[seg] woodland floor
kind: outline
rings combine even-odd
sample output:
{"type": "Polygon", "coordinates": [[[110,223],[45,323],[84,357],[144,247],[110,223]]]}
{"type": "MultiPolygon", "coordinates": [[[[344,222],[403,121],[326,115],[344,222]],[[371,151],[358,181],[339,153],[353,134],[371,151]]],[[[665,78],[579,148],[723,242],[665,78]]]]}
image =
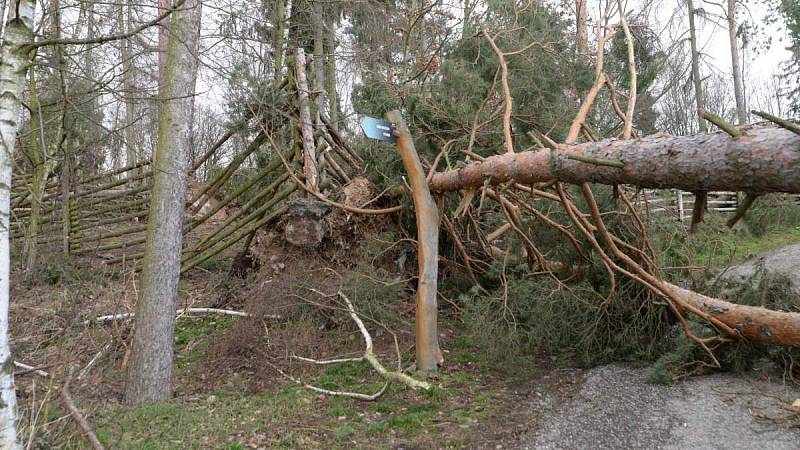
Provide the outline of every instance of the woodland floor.
{"type": "MultiPolygon", "coordinates": [[[[88,445],[58,401],[58,387],[73,367],[72,391],[77,404],[108,448],[230,448],[514,448],[563,447],[568,437],[578,447],[741,447],[737,443],[757,442],[761,448],[791,448],[783,444],[800,441],[797,422],[759,418],[760,410],[771,416],[778,400],[792,402],[800,393],[786,390],[776,377],[765,382],[766,372],[754,372],[737,379],[713,376],[671,386],[646,384],[639,368],[610,366],[587,370],[563,367],[561,362],[550,357],[527,357],[501,365],[487,358],[444,303],[440,333],[446,361],[436,388],[426,393],[393,385],[379,401],[366,402],[317,394],[286,379],[276,368],[323,388],[370,393],[380,389],[382,382],[364,362],[321,367],[290,360],[292,354],[322,359],[357,354],[363,349],[362,338],[333,295],[349,276],[353,255],[347,253],[348,243],[336,243],[321,254],[287,250],[283,245],[273,245],[275,236],[260,236],[256,246],[261,268],[243,279],[229,275],[232,253],[189,273],[180,283],[180,306],[210,306],[247,311],[252,317],[178,318],[176,334],[177,371],[175,399],[153,405],[132,408],[120,404],[132,323],[123,320],[99,325],[85,322],[99,315],[132,311],[137,295],[137,277],[104,272],[92,261],[57,269],[38,283],[15,282],[11,314],[12,347],[18,360],[50,372],[48,379],[29,373],[17,375],[22,440],[32,448],[84,448],[88,445]],[[696,437],[728,433],[727,441],[683,440],[694,431],[696,437]],[[654,440],[643,440],[644,427],[654,440]]],[[[395,333],[407,368],[413,359],[413,305],[410,293],[392,288],[408,281],[400,277],[373,296],[386,297],[378,306],[352,298],[376,341],[376,352],[388,368],[397,364],[391,331],[395,333]]],[[[797,230],[788,230],[787,237],[751,246],[760,250],[800,240],[797,230]]],[[[403,257],[395,247],[390,261],[403,257]]],[[[374,254],[373,265],[383,265],[374,254]]]]}

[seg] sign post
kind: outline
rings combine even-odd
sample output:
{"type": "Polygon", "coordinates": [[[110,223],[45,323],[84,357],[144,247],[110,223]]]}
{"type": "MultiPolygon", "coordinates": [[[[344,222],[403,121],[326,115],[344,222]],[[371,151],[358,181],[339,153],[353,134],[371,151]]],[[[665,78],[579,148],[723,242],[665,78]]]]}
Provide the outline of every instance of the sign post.
{"type": "Polygon", "coordinates": [[[370,118],[364,118],[361,123],[362,128],[368,137],[396,144],[407,172],[412,193],[416,217],[418,250],[418,285],[416,303],[415,331],[416,353],[416,368],[423,377],[437,376],[438,366],[443,360],[438,340],[437,309],[438,247],[439,219],[438,210],[429,189],[424,171],[414,145],[412,137],[399,111],[392,111],[387,114],[388,122],[370,118]]]}

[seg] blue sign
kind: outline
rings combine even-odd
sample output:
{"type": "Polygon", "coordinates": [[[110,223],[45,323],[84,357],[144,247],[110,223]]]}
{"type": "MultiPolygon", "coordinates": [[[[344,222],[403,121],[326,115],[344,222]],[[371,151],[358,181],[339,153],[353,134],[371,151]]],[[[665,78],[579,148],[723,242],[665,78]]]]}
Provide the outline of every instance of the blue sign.
{"type": "Polygon", "coordinates": [[[394,133],[396,128],[395,125],[389,122],[369,117],[364,117],[360,124],[363,131],[367,137],[392,143],[396,143],[397,139],[394,133]]]}

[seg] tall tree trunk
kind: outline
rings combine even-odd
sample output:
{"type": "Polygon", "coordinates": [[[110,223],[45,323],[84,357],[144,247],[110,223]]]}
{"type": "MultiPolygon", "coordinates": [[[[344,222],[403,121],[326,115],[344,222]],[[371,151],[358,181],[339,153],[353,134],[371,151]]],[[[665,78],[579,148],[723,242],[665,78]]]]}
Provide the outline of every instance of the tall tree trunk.
{"type": "MultiPolygon", "coordinates": [[[[59,98],[61,105],[59,128],[59,136],[56,150],[56,154],[63,154],[63,158],[61,178],[62,210],[62,229],[63,255],[68,256],[71,250],[72,208],[71,192],[72,188],[72,179],[76,167],[74,163],[74,155],[67,142],[69,132],[67,124],[69,115],[68,111],[70,104],[67,99],[68,93],[66,81],[66,59],[64,55],[64,46],[57,43],[54,47],[54,55],[57,69],[59,93],[59,98]]],[[[53,0],[54,28],[53,35],[55,39],[61,39],[61,27],[60,0],[53,0]]],[[[87,8],[88,19],[87,35],[91,37],[94,33],[94,6],[91,2],[87,8]]],[[[85,64],[92,64],[91,51],[86,54],[85,64]]],[[[93,77],[93,68],[85,68],[87,77],[93,77]]]]}
{"type": "MultiPolygon", "coordinates": [[[[120,41],[120,50],[122,69],[123,71],[122,76],[123,92],[125,108],[125,137],[126,165],[130,166],[136,164],[139,159],[139,154],[136,142],[135,122],[136,106],[132,98],[135,88],[134,83],[135,79],[134,74],[135,66],[132,59],[131,48],[131,44],[129,39],[124,39],[120,41]]],[[[118,5],[117,15],[119,32],[128,32],[132,27],[131,23],[132,19],[132,9],[131,0],[126,0],[125,4],[121,1],[118,5]],[[128,6],[123,10],[123,5],[128,6]]],[[[136,177],[141,171],[138,170],[128,171],[128,177],[136,177]]]]}
{"type": "Polygon", "coordinates": [[[578,55],[586,55],[588,52],[588,12],[586,4],[588,0],[576,0],[576,49],[578,55]]]}
{"type": "Polygon", "coordinates": [[[336,59],[335,55],[336,45],[336,24],[333,19],[328,23],[327,30],[327,37],[325,41],[326,55],[327,59],[326,68],[327,93],[328,99],[328,106],[330,122],[335,130],[339,129],[338,120],[339,122],[339,107],[337,91],[336,70],[336,59]]]}
{"type": "Polygon", "coordinates": [[[20,111],[22,94],[28,62],[26,45],[32,43],[34,38],[33,25],[35,2],[31,0],[18,0],[14,8],[10,8],[0,51],[0,447],[18,449],[15,424],[16,414],[16,398],[14,388],[13,371],[14,367],[10,349],[8,328],[9,322],[10,270],[10,203],[13,159],[18,125],[17,121],[20,111]]]}
{"type": "Polygon", "coordinates": [[[127,379],[125,401],[130,404],[138,404],[166,399],[171,397],[174,348],[174,326],[182,242],[182,234],[187,174],[192,134],[192,116],[197,69],[197,54],[201,15],[201,4],[199,0],[186,0],[182,8],[173,14],[167,59],[164,74],[163,92],[159,120],[158,139],[154,163],[154,180],[141,280],[141,291],[136,310],[136,328],[127,379]]]}
{"type": "Polygon", "coordinates": [[[42,120],[36,85],[34,70],[30,68],[29,73],[29,107],[31,111],[30,123],[31,127],[31,133],[28,156],[33,166],[33,177],[31,185],[31,202],[25,241],[24,254],[28,275],[32,274],[36,265],[42,201],[45,193],[45,188],[50,172],[55,167],[55,161],[48,158],[42,127],[42,120]]]}
{"type": "Polygon", "coordinates": [[[470,0],[464,0],[463,13],[463,21],[462,28],[461,41],[464,41],[470,37],[472,33],[473,27],[471,26],[472,16],[477,0],[470,1],[470,0]]]}
{"type": "Polygon", "coordinates": [[[274,79],[276,84],[279,84],[282,77],[284,44],[286,28],[286,0],[276,0],[273,19],[273,40],[274,62],[274,79]]]}
{"type": "Polygon", "coordinates": [[[313,2],[312,7],[312,25],[314,38],[313,61],[314,78],[313,82],[316,104],[315,122],[317,127],[322,127],[322,123],[319,116],[324,113],[324,109],[326,105],[326,88],[325,77],[326,73],[325,66],[326,59],[325,56],[324,43],[325,39],[322,4],[318,0],[313,2]]]}
{"type": "MultiPolygon", "coordinates": [[[[87,46],[84,52],[84,72],[88,80],[94,80],[94,51],[93,46],[87,46]]],[[[95,37],[95,4],[94,0],[89,0],[86,6],[87,28],[87,38],[91,38],[95,37]]],[[[60,22],[60,14],[59,10],[54,8],[54,15],[57,15],[60,22]]],[[[60,35],[60,23],[59,26],[58,34],[60,35]]]]}
{"type": "MultiPolygon", "coordinates": [[[[169,16],[162,20],[158,27],[158,78],[160,87],[160,91],[163,91],[164,80],[168,55],[168,51],[171,17],[169,16]]],[[[161,14],[168,10],[171,6],[172,2],[171,0],[158,0],[158,14],[161,14]]]]}
{"type": "Polygon", "coordinates": [[[689,27],[690,35],[691,57],[692,76],[694,84],[695,96],[697,112],[697,116],[699,131],[704,133],[708,131],[705,119],[701,116],[704,109],[704,103],[702,89],[702,82],[699,65],[699,53],[697,49],[697,40],[695,22],[695,10],[693,4],[693,0],[686,0],[689,11],[689,27]]]}
{"type": "MultiPolygon", "coordinates": [[[[324,113],[327,102],[325,75],[326,75],[325,64],[326,60],[324,46],[325,37],[324,26],[324,18],[322,4],[317,0],[312,3],[312,23],[314,50],[313,66],[314,74],[314,78],[313,83],[315,96],[315,112],[314,117],[315,129],[319,130],[325,128],[321,118],[324,113]]],[[[316,157],[317,168],[321,168],[325,167],[325,159],[324,152],[318,151],[316,157]]],[[[315,148],[319,150],[324,142],[324,136],[320,136],[315,142],[315,148]]],[[[318,174],[320,178],[318,184],[322,182],[325,175],[324,170],[318,174]]]]}
{"type": "Polygon", "coordinates": [[[731,57],[735,99],[736,103],[738,124],[743,125],[747,122],[747,118],[742,79],[742,73],[740,67],[740,61],[736,29],[735,12],[735,0],[728,0],[727,3],[728,8],[727,15],[728,29],[730,44],[731,57]]]}
{"type": "Polygon", "coordinates": [[[317,163],[317,155],[311,116],[311,110],[308,84],[306,76],[306,61],[304,49],[298,46],[295,50],[295,75],[297,94],[299,105],[299,126],[302,138],[303,158],[303,164],[306,187],[314,192],[318,192],[319,179],[319,175],[317,163]]]}

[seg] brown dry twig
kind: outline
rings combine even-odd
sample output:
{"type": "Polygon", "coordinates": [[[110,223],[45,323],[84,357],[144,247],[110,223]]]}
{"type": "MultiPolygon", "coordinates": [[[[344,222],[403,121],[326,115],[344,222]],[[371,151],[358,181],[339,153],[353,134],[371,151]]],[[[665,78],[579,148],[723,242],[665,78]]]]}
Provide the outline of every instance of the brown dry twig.
{"type": "Polygon", "coordinates": [[[61,391],[61,398],[65,406],[86,437],[92,445],[95,450],[103,450],[104,446],[100,442],[88,422],[75,405],[69,391],[69,386],[72,375],[72,369],[70,369],[61,391]]]}

